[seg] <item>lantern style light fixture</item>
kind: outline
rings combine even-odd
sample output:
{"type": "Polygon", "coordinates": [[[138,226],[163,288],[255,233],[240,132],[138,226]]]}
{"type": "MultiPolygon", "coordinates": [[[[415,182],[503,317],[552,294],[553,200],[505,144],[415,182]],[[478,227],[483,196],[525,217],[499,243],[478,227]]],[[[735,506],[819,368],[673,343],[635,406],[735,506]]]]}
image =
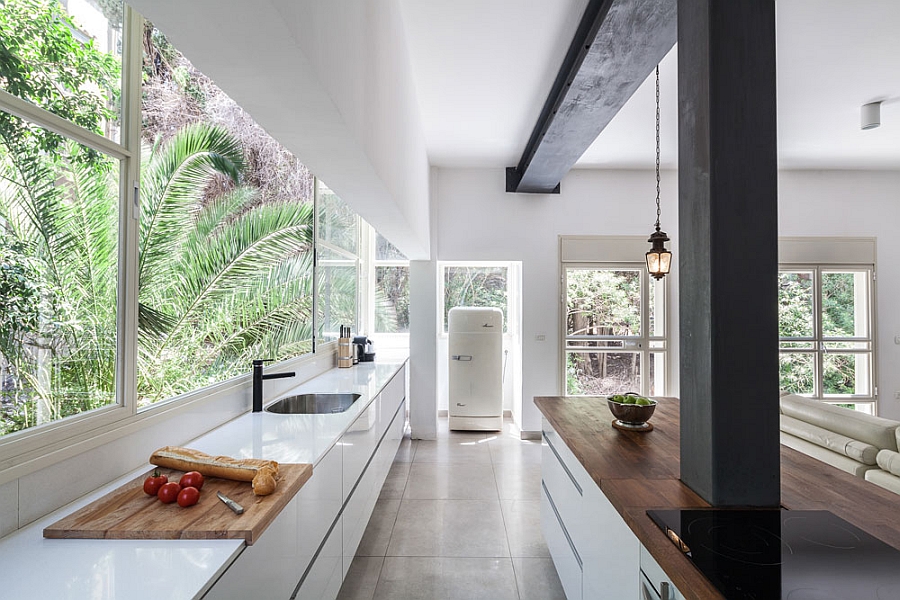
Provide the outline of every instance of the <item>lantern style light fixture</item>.
{"type": "Polygon", "coordinates": [[[658,280],[663,278],[670,270],[672,253],[666,249],[665,243],[671,240],[660,228],[660,110],[659,89],[659,68],[657,64],[656,71],[656,192],[656,201],[657,217],[655,225],[655,231],[648,240],[652,245],[650,250],[646,254],[647,267],[650,275],[658,280]]]}

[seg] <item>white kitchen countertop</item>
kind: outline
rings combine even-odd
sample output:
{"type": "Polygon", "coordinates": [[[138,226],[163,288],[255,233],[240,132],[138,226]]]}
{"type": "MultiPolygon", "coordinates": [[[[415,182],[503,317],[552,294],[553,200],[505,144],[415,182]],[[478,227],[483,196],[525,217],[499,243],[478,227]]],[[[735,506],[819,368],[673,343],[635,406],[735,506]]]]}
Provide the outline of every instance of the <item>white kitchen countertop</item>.
{"type": "MultiPolygon", "coordinates": [[[[245,543],[239,540],[111,540],[43,539],[42,532],[45,527],[140,475],[150,467],[136,470],[17,531],[0,540],[0,567],[5,575],[0,597],[21,599],[32,598],[60,600],[158,600],[161,596],[169,600],[199,598],[242,551],[245,543]]],[[[349,369],[333,369],[293,388],[279,397],[310,392],[349,392],[362,394],[360,398],[344,413],[321,415],[279,415],[265,412],[244,414],[190,442],[189,446],[210,454],[271,459],[283,463],[314,463],[314,467],[405,362],[407,353],[380,353],[375,363],[361,363],[349,369]]]]}

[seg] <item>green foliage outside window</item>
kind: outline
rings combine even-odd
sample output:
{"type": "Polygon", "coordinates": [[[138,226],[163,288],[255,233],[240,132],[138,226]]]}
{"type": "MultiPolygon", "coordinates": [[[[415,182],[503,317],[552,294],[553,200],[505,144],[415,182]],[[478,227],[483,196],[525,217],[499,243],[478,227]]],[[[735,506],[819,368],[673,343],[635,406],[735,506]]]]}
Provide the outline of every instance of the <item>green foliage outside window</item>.
{"type": "Polygon", "coordinates": [[[492,307],[501,309],[503,313],[503,332],[508,332],[507,267],[486,267],[446,266],[444,272],[444,330],[447,330],[448,317],[450,308],[459,306],[482,307],[492,307]]]}
{"type": "MultiPolygon", "coordinates": [[[[155,79],[146,100],[165,100],[161,88],[171,88],[174,95],[164,102],[206,104],[219,121],[238,123],[230,129],[193,111],[165,123],[178,125],[164,131],[145,124],[141,185],[137,388],[139,404],[148,404],[248,371],[251,358],[284,358],[311,351],[312,228],[311,175],[278,145],[261,138],[258,126],[192,70],[165,70],[160,62],[156,75],[183,74],[181,88],[155,79]]],[[[0,435],[110,404],[115,398],[118,277],[119,162],[101,153],[0,110],[0,435]]],[[[0,87],[101,136],[117,120],[120,60],[74,37],[76,26],[55,0],[8,0],[0,5],[0,87]]],[[[174,49],[166,48],[168,60],[177,61],[174,49]]]]}

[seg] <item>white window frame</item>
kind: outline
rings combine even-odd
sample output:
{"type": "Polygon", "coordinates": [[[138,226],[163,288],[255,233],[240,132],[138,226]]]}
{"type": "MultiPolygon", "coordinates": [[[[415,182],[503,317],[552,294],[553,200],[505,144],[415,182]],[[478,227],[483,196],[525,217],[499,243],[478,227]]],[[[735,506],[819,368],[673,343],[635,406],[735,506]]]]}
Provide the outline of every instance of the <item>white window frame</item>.
{"type": "MultiPolygon", "coordinates": [[[[140,408],[136,407],[138,283],[137,279],[139,228],[138,192],[140,179],[141,129],[142,38],[145,18],[125,3],[123,23],[121,143],[93,133],[5,91],[0,89],[0,109],[121,161],[120,169],[116,385],[115,402],[110,405],[0,437],[0,485],[131,434],[151,425],[193,411],[200,406],[232,396],[247,387],[250,373],[236,377],[140,408]]],[[[337,341],[315,344],[313,352],[284,361],[283,367],[300,369],[313,364],[323,355],[336,354],[337,341]]],[[[357,322],[368,308],[368,288],[360,280],[356,311],[357,322]]],[[[361,257],[347,258],[356,262],[358,277],[362,278],[361,257]]],[[[314,321],[313,335],[319,327],[314,321]]],[[[357,214],[357,226],[362,221],[357,214]]]]}
{"type": "Polygon", "coordinates": [[[801,395],[835,404],[856,404],[858,409],[873,415],[878,396],[876,379],[875,264],[834,263],[780,263],[778,272],[811,272],[814,278],[813,291],[813,335],[808,337],[779,337],[779,354],[814,354],[814,388],[812,394],[801,395]],[[822,275],[829,272],[856,272],[865,274],[866,279],[865,292],[867,303],[865,319],[867,319],[866,328],[869,333],[867,337],[825,337],[823,329],[822,275]],[[849,342],[866,344],[865,348],[838,349],[839,354],[854,354],[869,355],[868,367],[861,376],[868,379],[870,394],[825,394],[824,389],[824,360],[829,351],[826,344],[835,342],[849,342]],[[809,343],[809,348],[782,348],[782,342],[809,343]]]}
{"type": "Polygon", "coordinates": [[[376,229],[363,221],[368,240],[366,246],[367,258],[365,262],[366,268],[366,285],[370,292],[369,298],[373,301],[367,302],[366,318],[364,328],[372,335],[377,335],[379,339],[385,341],[384,347],[408,347],[409,332],[380,332],[375,329],[376,320],[375,316],[376,308],[374,300],[374,294],[377,284],[377,267],[399,267],[409,269],[409,259],[377,259],[377,241],[378,233],[376,229]]]}
{"type": "MultiPolygon", "coordinates": [[[[559,394],[566,395],[567,344],[566,339],[567,326],[566,319],[567,304],[566,299],[567,290],[566,271],[568,267],[588,266],[594,268],[619,267],[640,268],[649,282],[649,275],[646,271],[646,264],[643,260],[646,252],[649,248],[646,236],[612,236],[560,235],[559,240],[559,344],[558,348],[559,356],[559,394]]],[[[641,342],[648,347],[640,349],[649,354],[641,360],[648,361],[650,351],[664,353],[663,367],[659,373],[663,378],[663,385],[653,393],[657,396],[669,395],[669,387],[673,381],[671,359],[672,352],[670,341],[672,326],[671,313],[672,301],[670,297],[670,275],[662,280],[662,298],[657,298],[657,312],[663,316],[663,336],[651,336],[649,341],[641,342]],[[648,348],[653,345],[650,341],[657,343],[662,348],[648,348]]],[[[642,368],[642,386],[649,387],[649,368],[642,368]]],[[[642,310],[650,310],[647,300],[642,298],[642,310]]],[[[650,325],[646,314],[642,314],[642,325],[650,325]]],[[[649,294],[649,287],[642,284],[642,294],[649,294]]],[[[649,332],[648,327],[642,327],[642,335],[649,332]]]]}
{"type": "Polygon", "coordinates": [[[669,318],[667,307],[668,287],[664,279],[658,287],[661,293],[654,298],[656,315],[663,315],[663,335],[650,335],[650,288],[653,284],[644,262],[566,262],[561,265],[560,315],[561,319],[561,363],[560,382],[562,395],[573,395],[566,389],[567,381],[567,365],[569,353],[589,354],[593,353],[604,354],[636,353],[640,355],[641,367],[641,389],[627,391],[633,391],[643,395],[649,394],[650,384],[650,354],[662,355],[661,368],[656,370],[657,388],[661,388],[654,392],[654,396],[663,396],[667,394],[668,376],[668,366],[670,353],[668,340],[669,318]],[[594,270],[615,271],[619,270],[638,271],[640,275],[640,308],[641,330],[640,335],[584,335],[572,336],[567,334],[568,288],[568,270],[594,270]],[[569,341],[622,341],[622,347],[569,347],[569,341]]]}

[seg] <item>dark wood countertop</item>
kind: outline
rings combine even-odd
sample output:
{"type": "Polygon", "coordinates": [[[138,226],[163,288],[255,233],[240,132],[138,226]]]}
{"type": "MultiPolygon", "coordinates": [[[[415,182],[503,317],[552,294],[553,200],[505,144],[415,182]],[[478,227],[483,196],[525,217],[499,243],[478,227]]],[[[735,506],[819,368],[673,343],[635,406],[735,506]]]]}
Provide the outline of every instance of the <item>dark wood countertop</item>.
{"type": "MultiPolygon", "coordinates": [[[[612,416],[603,397],[535,397],[534,402],[642,543],[656,559],[675,585],[690,600],[718,600],[724,598],[647,516],[645,510],[706,507],[710,505],[680,481],[680,452],[679,401],[675,398],[661,398],[652,420],[655,430],[644,433],[619,431],[611,426],[612,416]]],[[[895,517],[900,504],[900,496],[789,448],[781,445],[781,470],[782,506],[789,509],[828,510],[894,547],[900,548],[900,521],[895,517]]]]}

